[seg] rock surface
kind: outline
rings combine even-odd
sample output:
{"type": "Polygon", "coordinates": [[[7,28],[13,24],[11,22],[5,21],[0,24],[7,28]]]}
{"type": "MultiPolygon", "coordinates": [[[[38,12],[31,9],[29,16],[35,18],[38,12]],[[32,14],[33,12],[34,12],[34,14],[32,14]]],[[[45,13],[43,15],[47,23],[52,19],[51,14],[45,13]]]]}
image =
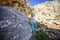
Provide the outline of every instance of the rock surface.
{"type": "Polygon", "coordinates": [[[0,6],[0,40],[27,40],[31,37],[32,33],[30,25],[28,24],[28,20],[26,16],[22,13],[10,7],[4,6],[0,6]]]}

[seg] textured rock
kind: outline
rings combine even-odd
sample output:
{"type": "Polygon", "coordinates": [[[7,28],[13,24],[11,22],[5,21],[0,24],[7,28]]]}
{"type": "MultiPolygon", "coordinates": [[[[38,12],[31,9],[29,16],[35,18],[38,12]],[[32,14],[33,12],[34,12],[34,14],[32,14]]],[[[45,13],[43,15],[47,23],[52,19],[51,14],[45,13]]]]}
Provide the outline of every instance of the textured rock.
{"type": "Polygon", "coordinates": [[[23,12],[24,13],[28,16],[29,19],[32,15],[31,16],[32,12],[32,9],[28,3],[27,4],[27,0],[0,0],[0,5],[8,6],[13,7],[13,8],[23,12]]]}
{"type": "Polygon", "coordinates": [[[32,34],[30,25],[28,24],[28,20],[26,16],[22,13],[10,7],[4,6],[0,6],[0,40],[28,40],[31,36],[32,34]]]}
{"type": "Polygon", "coordinates": [[[59,29],[60,29],[60,3],[55,1],[50,2],[48,1],[41,4],[38,4],[34,6],[34,11],[33,11],[35,15],[34,18],[36,21],[47,26],[48,28],[59,29]]]}

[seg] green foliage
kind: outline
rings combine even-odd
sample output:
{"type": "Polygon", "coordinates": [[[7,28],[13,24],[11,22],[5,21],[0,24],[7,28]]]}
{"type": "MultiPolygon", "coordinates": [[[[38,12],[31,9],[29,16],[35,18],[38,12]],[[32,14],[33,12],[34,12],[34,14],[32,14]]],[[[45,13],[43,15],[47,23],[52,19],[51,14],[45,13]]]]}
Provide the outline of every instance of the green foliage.
{"type": "Polygon", "coordinates": [[[43,31],[41,30],[37,32],[35,38],[38,40],[50,40],[49,36],[43,31]]]}
{"type": "Polygon", "coordinates": [[[28,21],[28,22],[30,25],[31,27],[32,25],[31,21],[28,21]]]}

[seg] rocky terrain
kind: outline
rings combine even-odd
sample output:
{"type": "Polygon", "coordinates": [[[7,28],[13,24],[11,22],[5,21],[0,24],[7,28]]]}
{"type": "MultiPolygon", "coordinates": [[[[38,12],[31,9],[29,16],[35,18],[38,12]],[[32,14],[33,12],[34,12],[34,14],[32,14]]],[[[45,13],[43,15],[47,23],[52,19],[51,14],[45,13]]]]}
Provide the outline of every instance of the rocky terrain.
{"type": "Polygon", "coordinates": [[[0,0],[0,5],[13,7],[13,8],[18,10],[24,13],[29,17],[27,18],[31,18],[32,10],[32,9],[28,3],[27,4],[27,0],[0,0]]]}
{"type": "MultiPolygon", "coordinates": [[[[31,12],[35,9],[30,8],[32,7],[27,3],[27,0],[3,0],[5,1],[1,0],[0,1],[0,5],[7,6],[9,6],[20,11],[24,13],[29,17],[27,18],[33,18],[31,17],[35,15],[31,12]]],[[[49,28],[45,25],[44,25],[39,22],[37,22],[37,24],[35,26],[35,30],[36,34],[38,31],[43,30],[49,37],[50,38],[52,39],[50,40],[60,40],[60,29],[49,28]]],[[[35,36],[33,34],[30,40],[37,40],[35,36]]],[[[59,2],[60,4],[60,1],[58,1],[59,2]]],[[[22,17],[21,14],[20,16],[22,17]]],[[[57,1],[58,0],[56,0],[56,1],[57,1]]],[[[16,12],[16,14],[17,14],[17,13],[16,12]]],[[[23,17],[23,19],[24,19],[24,18],[23,17]]],[[[38,18],[38,20],[39,20],[39,19],[38,18]]],[[[24,22],[24,24],[25,24],[25,23],[24,22]]],[[[55,26],[55,28],[56,28],[56,27],[55,26]]],[[[24,33],[23,32],[23,34],[24,34],[24,33]]]]}

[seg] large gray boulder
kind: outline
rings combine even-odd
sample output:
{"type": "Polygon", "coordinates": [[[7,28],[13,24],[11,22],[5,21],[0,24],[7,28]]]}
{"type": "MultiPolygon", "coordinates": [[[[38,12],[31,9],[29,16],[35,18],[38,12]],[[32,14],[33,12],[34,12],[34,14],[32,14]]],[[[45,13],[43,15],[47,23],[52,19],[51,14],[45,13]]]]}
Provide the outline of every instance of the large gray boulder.
{"type": "Polygon", "coordinates": [[[26,16],[27,15],[25,15],[22,13],[10,7],[4,6],[0,6],[0,40],[29,40],[30,36],[31,38],[32,32],[30,25],[28,24],[28,20],[26,16]]]}

